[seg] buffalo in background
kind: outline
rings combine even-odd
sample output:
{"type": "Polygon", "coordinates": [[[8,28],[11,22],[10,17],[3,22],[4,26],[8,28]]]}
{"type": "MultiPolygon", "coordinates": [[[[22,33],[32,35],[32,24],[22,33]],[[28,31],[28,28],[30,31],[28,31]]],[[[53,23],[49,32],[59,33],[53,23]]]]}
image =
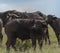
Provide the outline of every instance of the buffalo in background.
{"type": "Polygon", "coordinates": [[[48,17],[48,22],[51,26],[55,32],[58,42],[59,46],[60,44],[60,18],[55,17],[57,16],[51,15],[46,16],[48,17]]]}

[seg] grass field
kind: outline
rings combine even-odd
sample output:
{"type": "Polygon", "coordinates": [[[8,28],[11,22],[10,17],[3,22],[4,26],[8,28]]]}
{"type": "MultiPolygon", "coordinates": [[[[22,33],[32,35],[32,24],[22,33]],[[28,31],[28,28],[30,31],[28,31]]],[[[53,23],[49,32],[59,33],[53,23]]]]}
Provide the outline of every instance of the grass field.
{"type": "MultiPolygon", "coordinates": [[[[43,44],[42,53],[56,53],[60,53],[60,47],[58,46],[56,37],[54,32],[50,26],[49,27],[49,33],[50,35],[51,45],[46,44],[48,45],[43,44]]],[[[31,40],[27,41],[27,43],[23,42],[25,43],[20,43],[22,42],[18,39],[18,40],[17,44],[19,41],[21,42],[19,43],[21,44],[16,47],[19,48],[20,46],[20,50],[19,50],[16,52],[15,52],[13,48],[10,49],[10,53],[37,53],[41,53],[41,51],[39,49],[38,43],[36,48],[35,52],[31,46],[31,40]],[[25,47],[25,52],[24,50],[25,47]],[[27,47],[27,48],[26,49],[26,47],[27,47]]],[[[4,32],[4,28],[3,30],[3,36],[2,47],[0,47],[0,53],[6,53],[6,48],[5,44],[7,40],[6,34],[4,32]]]]}

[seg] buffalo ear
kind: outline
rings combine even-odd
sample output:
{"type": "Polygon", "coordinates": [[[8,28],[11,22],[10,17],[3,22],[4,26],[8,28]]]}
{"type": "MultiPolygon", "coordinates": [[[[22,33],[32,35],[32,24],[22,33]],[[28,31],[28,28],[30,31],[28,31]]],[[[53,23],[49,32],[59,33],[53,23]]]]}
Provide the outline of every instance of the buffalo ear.
{"type": "Polygon", "coordinates": [[[57,17],[53,17],[53,19],[57,19],[57,17]]]}
{"type": "Polygon", "coordinates": [[[53,19],[57,19],[58,18],[54,15],[52,15],[53,17],[53,19]]]}
{"type": "Polygon", "coordinates": [[[56,19],[58,18],[54,15],[48,15],[47,17],[49,18],[56,19]]]}
{"type": "Polygon", "coordinates": [[[52,15],[47,15],[48,18],[52,18],[52,15]]]}

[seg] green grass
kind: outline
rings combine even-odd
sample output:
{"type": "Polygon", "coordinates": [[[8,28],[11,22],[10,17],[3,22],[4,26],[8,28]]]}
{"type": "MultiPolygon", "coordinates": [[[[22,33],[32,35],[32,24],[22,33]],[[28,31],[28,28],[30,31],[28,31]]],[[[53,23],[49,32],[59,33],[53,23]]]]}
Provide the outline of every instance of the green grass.
{"type": "MultiPolygon", "coordinates": [[[[58,46],[56,37],[54,32],[52,28],[49,26],[49,33],[50,35],[51,45],[47,45],[49,44],[45,45],[45,43],[43,44],[42,53],[56,53],[60,53],[60,47],[58,46]]],[[[25,40],[22,44],[21,41],[22,40],[16,39],[18,40],[17,43],[18,46],[16,47],[19,48],[20,46],[20,50],[19,50],[16,52],[15,52],[13,48],[10,49],[10,53],[40,53],[42,52],[39,50],[39,47],[37,43],[37,46],[35,52],[31,46],[32,44],[31,45],[31,40],[28,40],[26,44],[25,42],[26,42],[25,40]],[[26,50],[24,52],[24,47],[26,50]],[[19,41],[19,46],[18,44],[19,41]],[[27,47],[27,48],[26,49],[26,47],[27,47]]],[[[5,44],[7,40],[6,34],[4,32],[4,27],[3,29],[3,36],[2,47],[0,47],[0,53],[6,53],[6,48],[5,44]]]]}

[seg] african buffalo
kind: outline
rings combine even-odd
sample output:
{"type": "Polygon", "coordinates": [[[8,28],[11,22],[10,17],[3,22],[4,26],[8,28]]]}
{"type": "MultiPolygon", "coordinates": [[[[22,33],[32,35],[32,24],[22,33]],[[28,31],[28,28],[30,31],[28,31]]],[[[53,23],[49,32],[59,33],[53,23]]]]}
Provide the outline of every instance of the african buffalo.
{"type": "Polygon", "coordinates": [[[60,18],[56,18],[58,17],[51,15],[46,16],[48,17],[48,22],[51,26],[55,32],[58,42],[59,45],[60,43],[60,18]]]}
{"type": "Polygon", "coordinates": [[[21,13],[16,13],[16,12],[12,14],[9,14],[9,16],[11,19],[9,20],[13,19],[17,18],[15,19],[19,18],[17,19],[32,19],[41,20],[45,20],[47,24],[46,33],[47,36],[45,38],[45,42],[46,44],[48,40],[49,44],[51,43],[50,40],[48,30],[48,25],[47,20],[47,16],[42,13],[38,11],[36,12],[30,13],[22,12],[24,13],[19,12],[21,13]]]}
{"type": "MultiPolygon", "coordinates": [[[[0,14],[1,17],[3,21],[3,25],[4,25],[8,22],[13,19],[36,19],[41,20],[45,20],[47,24],[47,16],[42,13],[39,11],[30,13],[24,12],[19,12],[15,10],[10,10],[12,11],[7,11],[0,14]]],[[[50,40],[48,31],[48,27],[46,29],[46,35],[47,35],[45,39],[45,42],[47,42],[47,38],[50,45],[50,40]]],[[[48,24],[46,25],[48,26],[48,24]]]]}
{"type": "Polygon", "coordinates": [[[20,38],[21,40],[32,39],[32,44],[34,47],[35,49],[36,45],[36,39],[38,39],[38,43],[39,43],[41,50],[42,48],[43,40],[46,35],[45,31],[46,25],[46,23],[39,20],[29,19],[14,19],[10,21],[5,25],[5,32],[8,38],[6,45],[8,50],[11,44],[12,46],[16,51],[15,45],[16,43],[16,38],[20,38]]]}
{"type": "MultiPolygon", "coordinates": [[[[7,23],[12,22],[12,20],[14,20],[14,19],[35,19],[35,20],[45,21],[46,22],[46,27],[44,28],[44,33],[41,35],[40,36],[43,36],[45,39],[47,43],[47,38],[48,38],[49,44],[50,44],[49,34],[48,34],[48,24],[47,24],[47,19],[45,15],[40,12],[26,13],[26,12],[7,11],[0,14],[1,17],[3,21],[4,28],[7,23]],[[45,35],[43,36],[43,34],[45,35]]],[[[7,43],[6,43],[8,48],[10,45],[9,45],[10,44],[10,40],[8,40],[9,38],[7,40],[7,43]],[[8,44],[7,44],[8,43],[8,44]]],[[[24,36],[24,38],[21,38],[22,40],[24,40],[24,38],[27,39],[27,38],[29,39],[30,37],[28,38],[28,36],[24,36]]],[[[35,41],[33,41],[33,39],[32,39],[33,45],[35,49],[35,41]]],[[[38,44],[41,45],[40,48],[42,48],[42,44],[44,44],[42,42],[38,44]]],[[[15,40],[13,41],[14,42],[12,45],[13,46],[13,48],[16,48],[14,47],[15,40]]],[[[11,32],[13,33],[12,31],[9,31],[9,34],[11,32]]],[[[10,27],[10,28],[13,28],[13,27],[10,27]]],[[[12,37],[10,38],[11,39],[11,38],[14,38],[12,37]]],[[[9,28],[8,30],[10,30],[9,28]]],[[[39,40],[38,42],[40,42],[39,40]]],[[[14,33],[16,33],[14,32],[14,33]]],[[[5,29],[6,30],[6,29],[5,29]]],[[[24,31],[24,30],[23,30],[24,31]]],[[[42,31],[42,30],[41,30],[42,31]]],[[[18,32],[18,31],[17,32],[18,32]]],[[[36,32],[37,32],[37,31],[36,32]]],[[[27,32],[26,32],[27,33],[27,32]]],[[[8,36],[7,36],[8,37],[8,36]]],[[[22,36],[23,37],[23,36],[22,36]]],[[[39,36],[38,36],[39,37],[39,36]]],[[[16,37],[17,38],[17,37],[16,37]]],[[[12,40],[11,40],[12,41],[12,40]]]]}

